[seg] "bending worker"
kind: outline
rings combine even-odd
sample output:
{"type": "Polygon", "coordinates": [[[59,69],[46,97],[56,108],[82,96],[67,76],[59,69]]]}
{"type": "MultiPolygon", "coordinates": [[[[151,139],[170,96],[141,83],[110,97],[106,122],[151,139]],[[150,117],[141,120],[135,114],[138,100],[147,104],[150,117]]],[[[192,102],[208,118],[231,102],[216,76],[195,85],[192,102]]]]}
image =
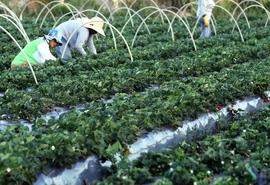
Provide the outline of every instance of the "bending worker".
{"type": "Polygon", "coordinates": [[[211,18],[212,12],[213,7],[214,9],[215,4],[213,0],[198,0],[198,4],[197,15],[196,15],[199,20],[201,27],[202,31],[200,37],[201,38],[210,38],[211,36],[211,31],[209,23],[211,18]]]}
{"type": "Polygon", "coordinates": [[[56,48],[58,57],[62,57],[65,48],[65,52],[63,56],[63,60],[68,60],[72,58],[71,49],[74,48],[83,56],[86,56],[87,54],[83,47],[84,44],[87,43],[89,51],[94,54],[98,54],[97,53],[93,40],[93,38],[94,34],[98,33],[104,36],[105,36],[103,29],[103,27],[104,23],[102,19],[98,17],[95,17],[91,19],[85,18],[81,18],[74,20],[70,20],[62,23],[55,28],[57,30],[62,34],[62,41],[63,45],[59,47],[56,48]],[[68,39],[70,41],[67,43],[68,39]]]}
{"type": "Polygon", "coordinates": [[[50,30],[48,34],[49,35],[44,35],[33,41],[32,41],[26,45],[23,49],[14,59],[11,64],[11,69],[13,69],[16,67],[24,67],[28,65],[27,59],[33,65],[39,65],[44,64],[46,60],[56,60],[56,58],[51,54],[50,49],[55,47],[59,45],[59,46],[62,45],[61,38],[62,37],[58,31],[56,30],[50,30]]]}

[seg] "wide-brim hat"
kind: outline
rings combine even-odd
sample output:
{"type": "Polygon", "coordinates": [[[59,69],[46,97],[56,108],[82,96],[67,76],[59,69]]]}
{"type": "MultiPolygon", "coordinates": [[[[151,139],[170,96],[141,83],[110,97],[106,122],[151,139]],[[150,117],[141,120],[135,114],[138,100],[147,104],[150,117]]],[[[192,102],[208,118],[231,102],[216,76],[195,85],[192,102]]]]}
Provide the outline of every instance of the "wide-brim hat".
{"type": "Polygon", "coordinates": [[[88,18],[82,18],[82,22],[84,25],[84,27],[89,28],[94,30],[98,33],[104,36],[105,36],[105,34],[103,28],[104,22],[101,18],[97,17],[94,17],[90,19],[88,18]]]}

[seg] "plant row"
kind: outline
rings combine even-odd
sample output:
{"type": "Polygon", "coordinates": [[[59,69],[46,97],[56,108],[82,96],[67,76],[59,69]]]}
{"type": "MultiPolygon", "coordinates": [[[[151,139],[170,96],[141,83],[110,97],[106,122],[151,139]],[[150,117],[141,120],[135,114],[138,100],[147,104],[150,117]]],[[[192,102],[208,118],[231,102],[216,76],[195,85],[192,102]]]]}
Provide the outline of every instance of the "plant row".
{"type": "Polygon", "coordinates": [[[216,72],[206,74],[197,78],[191,77],[177,81],[165,82],[159,89],[152,91],[150,90],[145,93],[136,93],[130,97],[126,94],[118,94],[114,100],[108,103],[102,101],[89,103],[82,111],[73,111],[61,115],[59,119],[52,118],[47,122],[41,119],[35,120],[30,133],[27,127],[20,125],[8,126],[6,130],[2,130],[0,134],[1,168],[0,174],[4,182],[14,183],[23,182],[30,183],[35,181],[36,172],[46,172],[50,166],[69,167],[79,159],[94,154],[116,163],[115,154],[123,151],[123,157],[125,154],[127,145],[132,143],[145,132],[161,128],[164,124],[177,127],[182,125],[182,121],[191,118],[196,118],[200,113],[216,110],[217,106],[225,105],[240,97],[251,96],[262,93],[270,87],[268,81],[270,60],[255,61],[244,66],[238,65],[216,72]],[[118,150],[113,150],[114,143],[118,143],[118,150]]]}
{"type": "MultiPolygon", "coordinates": [[[[254,39],[247,42],[251,45],[242,45],[242,43],[236,43],[232,46],[218,46],[214,49],[209,48],[202,51],[198,51],[170,59],[166,60],[138,60],[120,65],[117,68],[113,67],[106,67],[102,69],[81,70],[84,68],[90,68],[100,64],[101,59],[94,63],[94,61],[81,61],[78,63],[69,63],[65,65],[53,66],[44,66],[36,73],[39,80],[40,79],[45,81],[30,91],[23,91],[10,88],[16,85],[23,85],[31,83],[33,79],[28,79],[31,74],[30,69],[20,69],[8,72],[11,79],[6,78],[10,81],[5,83],[4,77],[2,81],[3,88],[8,88],[3,97],[0,97],[1,106],[0,115],[6,114],[2,119],[19,119],[21,118],[31,120],[36,117],[38,117],[47,112],[51,108],[55,106],[68,106],[99,100],[102,98],[108,98],[117,93],[132,93],[136,91],[141,91],[153,84],[161,84],[167,81],[178,80],[184,77],[193,76],[198,76],[207,73],[216,72],[236,64],[241,64],[245,67],[245,63],[258,58],[268,58],[268,54],[264,51],[269,49],[268,43],[268,39],[262,39],[258,41],[254,39]],[[53,72],[55,75],[51,76],[53,72]]],[[[227,39],[217,39],[221,42],[227,39]]],[[[170,53],[168,48],[167,53],[170,53]]]]}
{"type": "MultiPolygon", "coordinates": [[[[112,184],[144,184],[151,183],[155,185],[170,185],[177,184],[190,185],[194,184],[201,185],[243,185],[248,184],[255,185],[258,181],[255,180],[249,170],[255,168],[260,171],[265,170],[269,175],[270,169],[269,156],[270,146],[269,148],[270,118],[270,110],[268,106],[266,109],[249,114],[244,117],[239,117],[234,121],[226,121],[218,120],[216,128],[214,132],[207,130],[196,130],[192,131],[187,135],[187,139],[183,142],[174,147],[165,149],[160,152],[151,152],[142,154],[139,158],[131,162],[119,163],[117,170],[111,175],[101,181],[90,183],[95,185],[112,184]]],[[[269,181],[266,180],[267,185],[269,181]]]]}

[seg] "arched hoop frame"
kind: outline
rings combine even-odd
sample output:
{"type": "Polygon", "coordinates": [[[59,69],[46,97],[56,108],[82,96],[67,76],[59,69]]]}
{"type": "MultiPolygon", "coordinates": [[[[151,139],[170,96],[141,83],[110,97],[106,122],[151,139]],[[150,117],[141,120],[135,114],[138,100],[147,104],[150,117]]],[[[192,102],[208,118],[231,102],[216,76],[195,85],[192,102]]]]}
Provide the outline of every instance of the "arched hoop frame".
{"type": "MultiPolygon", "coordinates": [[[[113,18],[113,14],[121,10],[125,10],[127,8],[125,7],[120,7],[122,8],[115,9],[112,13],[110,17],[109,16],[108,21],[112,16],[113,18]]],[[[132,10],[134,14],[138,16],[142,21],[143,19],[140,14],[139,14],[132,9],[130,9],[131,12],[132,10]]],[[[147,24],[145,23],[146,28],[149,34],[151,34],[151,33],[149,29],[147,24]]],[[[105,31],[106,29],[107,24],[104,29],[105,31]]]]}
{"type": "MultiPolygon", "coordinates": [[[[150,0],[150,2],[152,2],[156,8],[160,9],[160,8],[154,0],[150,0]]],[[[132,7],[137,1],[138,0],[134,0],[129,7],[131,10],[132,8],[132,7]]],[[[164,20],[161,13],[159,15],[161,16],[162,22],[164,25],[164,20]]]]}
{"type": "MultiPolygon", "coordinates": [[[[236,5],[236,7],[233,12],[232,15],[232,17],[234,17],[236,10],[238,7],[241,11],[241,15],[243,13],[244,16],[246,20],[248,27],[249,29],[250,27],[250,25],[247,17],[245,13],[240,5],[242,4],[238,3],[234,2],[236,1],[231,0],[225,0],[227,1],[228,1],[236,5]]],[[[215,3],[218,4],[221,2],[226,1],[224,0],[219,0],[215,3]]],[[[239,19],[235,20],[238,21],[238,20],[239,19]]],[[[235,23],[234,26],[235,28],[235,23]]],[[[233,29],[234,31],[234,28],[233,29]]]]}
{"type": "MultiPolygon", "coordinates": [[[[230,12],[226,9],[218,5],[215,5],[215,7],[220,8],[230,15],[232,20],[234,21],[237,27],[242,41],[244,42],[244,39],[240,28],[237,22],[230,12]]],[[[192,35],[194,35],[195,30],[197,25],[199,21],[199,19],[197,19],[196,23],[193,29],[192,35]]]]}
{"type": "MultiPolygon", "coordinates": [[[[37,23],[39,19],[39,18],[45,9],[47,9],[49,13],[50,11],[51,13],[51,8],[50,10],[49,6],[54,3],[60,4],[58,3],[63,3],[58,0],[54,0],[48,3],[49,4],[44,4],[44,7],[42,8],[35,21],[35,24],[37,24],[37,23]]],[[[54,15],[53,18],[55,21],[54,15]]]]}
{"type": "Polygon", "coordinates": [[[81,11],[85,8],[83,7],[91,0],[87,0],[87,2],[86,0],[82,6],[81,6],[79,10],[81,11]]]}
{"type": "Polygon", "coordinates": [[[179,15],[175,14],[175,12],[169,10],[163,9],[159,9],[149,14],[143,21],[138,28],[133,39],[132,46],[133,46],[137,35],[143,23],[144,22],[152,15],[155,13],[160,12],[160,11],[164,14],[168,21],[169,25],[171,29],[172,35],[172,40],[174,40],[174,33],[172,28],[171,23],[168,18],[164,12],[168,12],[175,15],[182,21],[189,33],[193,43],[194,49],[197,50],[197,48],[195,42],[193,38],[193,36],[189,29],[187,25],[179,15]]]}
{"type": "MultiPolygon", "coordinates": [[[[146,9],[153,9],[161,11],[159,10],[161,9],[154,6],[146,6],[148,7],[144,7],[137,11],[127,20],[125,24],[122,28],[121,33],[122,33],[129,22],[130,20],[131,22],[131,20],[135,15],[140,14],[138,13],[146,9]]],[[[165,16],[167,17],[166,14],[165,16]]],[[[146,24],[145,22],[144,24],[146,24]]],[[[168,18],[167,19],[168,21],[168,18]]]]}
{"type": "MultiPolygon", "coordinates": [[[[79,16],[80,14],[80,13],[78,9],[72,5],[68,3],[58,2],[58,3],[51,7],[50,10],[54,9],[55,7],[65,5],[73,15],[73,10],[72,12],[71,8],[75,9],[76,13],[77,11],[79,16]]],[[[42,28],[44,22],[48,14],[48,12],[47,12],[44,17],[40,25],[40,28],[42,28]]]]}
{"type": "Polygon", "coordinates": [[[35,74],[31,64],[28,59],[28,58],[23,50],[14,37],[5,29],[1,26],[0,27],[5,33],[9,35],[19,48],[23,54],[26,59],[31,71],[34,78],[36,84],[38,85],[38,82],[35,74]]]}
{"type": "MultiPolygon", "coordinates": [[[[260,3],[256,1],[252,0],[245,0],[241,2],[240,1],[239,5],[243,4],[245,2],[252,2],[257,3],[252,5],[251,5],[247,7],[242,11],[244,12],[241,12],[238,16],[236,20],[238,21],[238,20],[243,13],[244,17],[246,15],[245,12],[247,10],[250,8],[257,7],[261,8],[265,11],[267,15],[267,19],[265,24],[265,28],[267,26],[270,14],[268,10],[260,3]]],[[[237,7],[236,7],[233,12],[233,16],[235,14],[237,7]]],[[[233,30],[234,32],[235,24],[234,26],[233,30]]],[[[250,26],[249,27],[250,29],[250,26]]]]}
{"type": "MultiPolygon", "coordinates": [[[[97,12],[101,12],[100,11],[103,6],[106,6],[107,10],[108,9],[110,16],[111,14],[111,10],[108,4],[107,3],[108,0],[104,1],[104,0],[101,1],[103,2],[97,11],[97,12]]],[[[97,14],[96,13],[96,15],[97,15],[97,14]]]]}
{"type": "MultiPolygon", "coordinates": [[[[104,22],[105,24],[109,24],[109,26],[115,30],[121,37],[124,41],[127,47],[130,57],[130,58],[133,63],[133,57],[131,51],[127,42],[123,36],[114,26],[107,22],[104,22]]],[[[89,23],[98,22],[102,22],[104,21],[89,21],[87,22],[86,22],[80,26],[76,29],[74,31],[71,35],[67,41],[67,43],[71,42],[70,41],[70,40],[74,34],[75,34],[78,29],[85,25],[89,23]]],[[[66,44],[63,51],[61,58],[63,58],[65,52],[67,47],[67,45],[69,44],[66,44]]]]}
{"type": "MultiPolygon", "coordinates": [[[[128,7],[126,3],[122,0],[119,1],[123,4],[124,4],[124,5],[127,10],[127,14],[131,17],[131,13],[130,12],[132,9],[128,7]]],[[[131,21],[132,27],[134,27],[134,23],[132,19],[131,21]]],[[[111,16],[113,21],[112,13],[111,13],[110,18],[111,16]]],[[[118,7],[118,9],[119,9],[119,8],[118,7]]],[[[117,9],[116,8],[116,10],[117,10],[117,9]]],[[[133,11],[134,13],[134,10],[133,11]]]]}
{"type": "MultiPolygon", "coordinates": [[[[84,14],[86,12],[95,12],[97,16],[98,13],[105,21],[106,19],[107,24],[109,22],[107,18],[101,13],[100,12],[95,10],[89,10],[91,9],[87,10],[84,10],[79,13],[84,14]]],[[[117,49],[116,39],[115,38],[114,33],[111,27],[110,28],[113,38],[115,49],[117,49]]],[[[73,17],[76,17],[76,13],[74,16],[70,18],[70,20],[75,18],[73,17]]],[[[110,23],[109,26],[111,25],[110,23]]]]}
{"type": "MultiPolygon", "coordinates": [[[[76,12],[68,12],[64,14],[56,20],[52,28],[53,30],[55,28],[62,19],[70,14],[72,14],[73,15],[72,18],[74,17],[74,14],[76,12]]],[[[80,14],[82,14],[81,12],[80,14]]],[[[85,16],[84,14],[83,16],[85,16]]]]}
{"type": "Polygon", "coordinates": [[[23,8],[20,13],[20,17],[19,15],[21,21],[23,18],[23,14],[26,8],[27,7],[31,4],[34,3],[38,3],[42,5],[43,5],[43,7],[47,8],[47,9],[50,13],[54,21],[55,21],[55,18],[53,14],[50,10],[46,5],[47,4],[43,4],[45,3],[38,1],[40,0],[35,0],[37,1],[31,1],[26,4],[23,8]]]}
{"type": "Polygon", "coordinates": [[[6,11],[12,16],[14,21],[16,22],[19,27],[24,33],[26,35],[27,35],[22,25],[20,20],[14,12],[9,9],[6,5],[1,2],[0,3],[0,8],[3,8],[5,12],[5,14],[7,14],[6,11]]]}
{"type": "MultiPolygon", "coordinates": [[[[196,2],[190,2],[192,3],[188,3],[179,9],[180,10],[176,13],[177,15],[181,12],[184,12],[182,13],[186,14],[186,12],[187,8],[192,6],[193,5],[198,5],[198,3],[196,2]]],[[[212,22],[213,28],[215,35],[217,34],[216,31],[215,25],[216,23],[214,17],[214,15],[212,15],[212,19],[210,21],[212,22]]],[[[189,28],[190,28],[190,26],[186,17],[187,16],[184,16],[185,21],[189,28]]],[[[172,25],[174,21],[176,17],[176,16],[174,16],[171,22],[172,25]]],[[[194,16],[193,17],[194,19],[198,19],[194,16]]],[[[197,23],[196,24],[197,26],[197,23]]]]}
{"type": "MultiPolygon", "coordinates": [[[[245,11],[251,8],[258,7],[259,8],[263,8],[259,5],[251,5],[247,7],[243,10],[245,11]]],[[[269,15],[270,15],[268,11],[267,14],[267,19],[265,25],[266,28],[269,19],[269,15]]],[[[242,14],[243,13],[240,13],[237,18],[236,21],[238,21],[238,20],[242,14]]],[[[235,26],[234,24],[233,30],[234,32],[235,26]]]]}
{"type": "Polygon", "coordinates": [[[27,43],[31,42],[30,41],[30,40],[27,35],[24,29],[20,27],[14,22],[12,20],[16,21],[16,19],[14,19],[14,17],[7,14],[0,14],[0,17],[3,17],[4,18],[13,24],[20,32],[23,36],[27,43]]]}

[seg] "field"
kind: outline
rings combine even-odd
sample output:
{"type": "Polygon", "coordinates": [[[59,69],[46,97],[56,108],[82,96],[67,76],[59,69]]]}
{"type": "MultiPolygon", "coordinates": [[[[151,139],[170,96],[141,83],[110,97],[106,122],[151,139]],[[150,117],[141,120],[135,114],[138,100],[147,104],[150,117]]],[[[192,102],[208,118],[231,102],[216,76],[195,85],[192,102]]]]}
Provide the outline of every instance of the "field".
{"type": "MultiPolygon", "coordinates": [[[[166,16],[157,12],[143,22],[139,16],[134,16],[130,20],[128,14],[119,13],[105,23],[105,37],[98,36],[93,39],[99,55],[88,54],[85,58],[75,52],[72,60],[65,62],[59,58],[55,61],[47,61],[43,66],[33,66],[35,77],[29,67],[10,70],[10,63],[20,50],[10,35],[23,47],[27,41],[14,25],[5,19],[0,19],[1,44],[0,83],[1,126],[0,137],[0,185],[34,184],[39,174],[49,174],[52,169],[70,168],[78,161],[95,155],[101,162],[110,161],[111,165],[106,176],[98,181],[92,182],[82,179],[81,184],[144,184],[151,183],[157,185],[166,184],[217,185],[258,184],[250,171],[253,167],[270,173],[270,147],[269,143],[270,129],[270,110],[268,106],[261,110],[255,110],[241,114],[244,110],[236,109],[238,103],[248,97],[259,98],[262,104],[268,105],[269,99],[266,93],[270,88],[270,28],[267,15],[263,13],[258,16],[248,16],[248,22],[242,15],[236,23],[232,19],[215,16],[211,23],[213,37],[209,39],[199,39],[201,31],[199,25],[195,27],[197,19],[193,16],[181,18],[167,10],[166,16]],[[215,113],[219,114],[222,110],[227,112],[229,119],[218,119],[212,129],[195,129],[187,134],[184,141],[180,141],[172,147],[167,147],[162,150],[143,153],[133,161],[128,159],[135,150],[130,147],[154,131],[176,130],[182,127],[187,120],[192,121],[198,119],[201,114],[215,113]],[[46,119],[41,116],[61,110],[66,110],[60,115],[46,119]]],[[[54,26],[55,20],[49,16],[43,22],[32,17],[25,17],[20,22],[31,41],[49,31],[54,26]]],[[[150,14],[140,14],[144,19],[150,14]]],[[[56,50],[51,51],[56,57],[56,50]]]]}

